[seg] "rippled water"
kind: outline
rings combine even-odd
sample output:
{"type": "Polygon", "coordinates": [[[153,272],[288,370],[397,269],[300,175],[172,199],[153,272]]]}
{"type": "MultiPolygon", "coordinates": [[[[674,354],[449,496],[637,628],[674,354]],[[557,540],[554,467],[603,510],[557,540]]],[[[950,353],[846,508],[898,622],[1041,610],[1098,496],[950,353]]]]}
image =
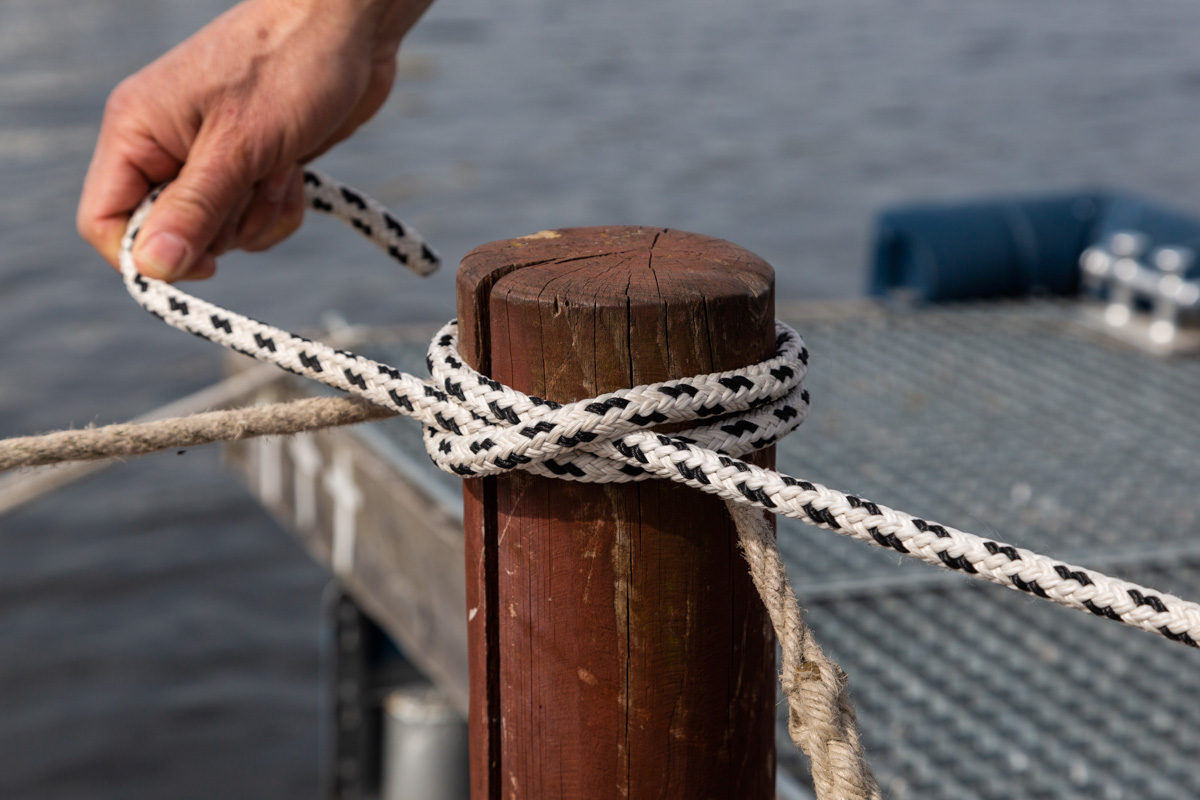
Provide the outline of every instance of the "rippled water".
{"type": "MultiPolygon", "coordinates": [[[[869,0],[584,2],[442,0],[409,39],[396,91],[378,118],[321,165],[386,202],[421,228],[452,265],[475,244],[552,227],[618,223],[664,225],[725,237],[756,251],[776,266],[781,299],[847,296],[860,291],[871,214],[882,204],[911,199],[1100,186],[1138,190],[1186,208],[1200,209],[1200,63],[1194,45],[1200,9],[1194,2],[924,0],[887,6],[869,0]]],[[[221,469],[213,451],[197,451],[126,464],[0,520],[0,796],[34,798],[297,797],[316,793],[318,599],[327,578],[221,469]]],[[[129,303],[119,283],[73,233],[74,205],[106,94],[114,84],[227,5],[209,0],[4,0],[0,5],[0,436],[126,419],[218,378],[218,352],[162,326],[129,303]]],[[[281,324],[303,328],[332,307],[354,321],[441,320],[453,314],[453,269],[425,282],[394,272],[368,249],[323,221],[267,256],[229,258],[202,294],[281,324]]]]}

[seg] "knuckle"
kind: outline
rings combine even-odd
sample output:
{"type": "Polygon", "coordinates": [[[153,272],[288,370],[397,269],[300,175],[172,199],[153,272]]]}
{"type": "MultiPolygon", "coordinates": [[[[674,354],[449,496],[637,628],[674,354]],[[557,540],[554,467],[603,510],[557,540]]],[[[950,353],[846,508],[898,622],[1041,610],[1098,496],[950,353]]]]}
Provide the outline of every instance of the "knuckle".
{"type": "Polygon", "coordinates": [[[222,223],[228,210],[221,207],[220,193],[213,180],[200,176],[190,181],[173,183],[169,196],[164,198],[168,207],[172,207],[177,213],[181,213],[206,227],[215,228],[222,223]]]}
{"type": "Polygon", "coordinates": [[[110,93],[106,101],[104,112],[104,116],[107,121],[112,121],[124,118],[135,113],[140,104],[140,93],[136,76],[132,76],[120,82],[110,93]]]}

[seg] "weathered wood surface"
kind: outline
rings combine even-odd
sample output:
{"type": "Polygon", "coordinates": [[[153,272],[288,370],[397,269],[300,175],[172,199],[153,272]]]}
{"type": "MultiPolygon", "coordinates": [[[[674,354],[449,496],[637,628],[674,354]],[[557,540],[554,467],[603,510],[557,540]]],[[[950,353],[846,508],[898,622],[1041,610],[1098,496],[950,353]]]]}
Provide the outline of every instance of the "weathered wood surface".
{"type": "MultiPolygon", "coordinates": [[[[508,798],[768,798],[774,790],[774,640],[720,500],[665,481],[599,486],[519,475],[466,481],[465,534],[471,679],[472,800],[508,798]]],[[[773,349],[773,271],[764,261],[727,242],[664,229],[590,227],[486,244],[467,255],[458,274],[462,353],[477,369],[522,391],[565,402],[628,386],[738,367],[769,357],[773,349]]],[[[761,464],[774,463],[771,450],[756,457],[761,464]]]]}
{"type": "MultiPolygon", "coordinates": [[[[227,462],[245,476],[246,483],[268,510],[295,534],[316,561],[328,567],[354,599],[401,647],[407,657],[442,688],[465,716],[468,697],[463,540],[460,523],[443,501],[425,492],[369,435],[367,426],[331,429],[287,438],[274,437],[227,444],[227,462]]],[[[258,395],[259,403],[308,395],[309,382],[283,375],[258,395]]],[[[253,363],[238,357],[238,365],[253,363]]]]}

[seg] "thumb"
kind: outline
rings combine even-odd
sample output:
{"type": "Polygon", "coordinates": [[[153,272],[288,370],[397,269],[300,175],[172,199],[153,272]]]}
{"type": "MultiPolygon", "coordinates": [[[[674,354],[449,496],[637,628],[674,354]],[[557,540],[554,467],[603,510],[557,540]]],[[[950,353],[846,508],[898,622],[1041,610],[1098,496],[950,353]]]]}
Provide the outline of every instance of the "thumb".
{"type": "Polygon", "coordinates": [[[170,281],[186,275],[206,259],[211,259],[207,252],[239,201],[254,186],[255,176],[246,162],[216,148],[196,147],[176,178],[160,195],[140,233],[132,254],[140,272],[147,276],[170,281]]]}

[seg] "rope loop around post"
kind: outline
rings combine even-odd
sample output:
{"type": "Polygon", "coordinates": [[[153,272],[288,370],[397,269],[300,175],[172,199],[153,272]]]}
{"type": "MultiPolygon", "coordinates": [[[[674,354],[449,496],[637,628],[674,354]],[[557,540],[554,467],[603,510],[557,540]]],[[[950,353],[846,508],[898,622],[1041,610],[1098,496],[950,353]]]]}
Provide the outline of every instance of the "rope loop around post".
{"type": "Polygon", "coordinates": [[[464,363],[457,349],[457,323],[452,321],[433,337],[427,360],[434,386],[442,386],[440,400],[467,414],[425,427],[425,447],[432,460],[445,471],[465,477],[492,475],[517,469],[566,480],[609,483],[645,480],[656,476],[642,466],[638,443],[624,438],[626,434],[678,422],[701,423],[668,437],[725,456],[740,456],[767,447],[797,428],[807,416],[810,398],[802,383],[807,370],[808,353],[797,333],[783,322],[776,322],[776,354],[770,359],[747,368],[624,389],[566,405],[527,395],[485,377],[464,363]]]}

